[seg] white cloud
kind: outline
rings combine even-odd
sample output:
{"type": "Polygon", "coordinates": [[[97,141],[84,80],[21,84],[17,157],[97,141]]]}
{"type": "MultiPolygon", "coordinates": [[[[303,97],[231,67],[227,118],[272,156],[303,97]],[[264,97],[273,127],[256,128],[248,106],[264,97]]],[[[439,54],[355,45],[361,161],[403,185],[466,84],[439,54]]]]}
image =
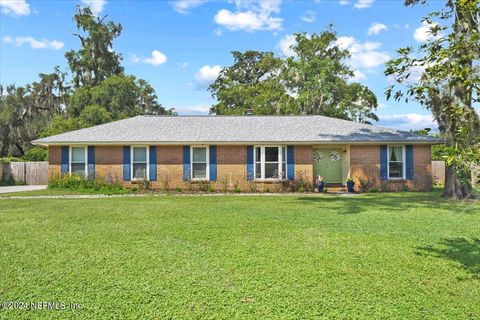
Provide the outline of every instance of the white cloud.
{"type": "Polygon", "coordinates": [[[151,54],[151,57],[142,59],[141,61],[144,63],[151,64],[154,66],[158,66],[165,63],[167,60],[167,56],[161,52],[157,50],[153,50],[151,54]]]}
{"type": "Polygon", "coordinates": [[[277,45],[277,47],[280,51],[283,56],[289,57],[293,57],[295,56],[295,52],[290,48],[295,45],[296,45],[296,41],[294,35],[286,35],[281,39],[277,45]]]}
{"type": "Polygon", "coordinates": [[[27,0],[0,0],[0,5],[2,13],[9,15],[18,16],[26,16],[30,14],[31,13],[30,9],[30,5],[25,1],[27,0]]]}
{"type": "Polygon", "coordinates": [[[373,4],[374,0],[357,0],[357,1],[354,6],[355,8],[362,9],[371,7],[373,4]]]}
{"type": "Polygon", "coordinates": [[[351,2],[348,0],[339,0],[339,4],[345,6],[343,5],[347,5],[351,2]]]}
{"type": "Polygon", "coordinates": [[[58,50],[64,47],[64,43],[57,40],[45,40],[47,39],[38,40],[30,36],[26,36],[18,37],[13,38],[6,35],[2,40],[6,43],[12,44],[17,47],[21,47],[25,44],[29,45],[33,49],[51,49],[58,50]]]}
{"type": "Polygon", "coordinates": [[[369,29],[368,30],[368,35],[376,35],[380,33],[382,31],[387,31],[388,29],[388,28],[385,24],[379,23],[372,23],[369,29]]]}
{"type": "Polygon", "coordinates": [[[420,43],[428,41],[432,39],[433,37],[430,29],[436,25],[435,23],[429,24],[428,22],[424,21],[423,21],[421,26],[414,31],[414,39],[418,42],[420,43]]]}
{"type": "Polygon", "coordinates": [[[309,10],[305,12],[305,13],[301,18],[301,20],[308,23],[312,23],[315,22],[316,18],[315,12],[310,10],[309,10]]]}
{"type": "Polygon", "coordinates": [[[366,75],[361,71],[357,69],[358,70],[354,70],[354,75],[352,79],[351,77],[351,81],[358,82],[360,82],[366,80],[366,75]]]}
{"type": "Polygon", "coordinates": [[[371,69],[381,65],[390,59],[389,55],[387,53],[378,50],[382,44],[378,42],[367,42],[361,43],[357,41],[354,37],[338,37],[337,42],[338,46],[343,49],[348,49],[351,54],[351,64],[353,68],[367,69],[371,69]]]}
{"type": "Polygon", "coordinates": [[[211,65],[206,65],[202,67],[195,73],[194,78],[198,88],[205,88],[209,86],[210,84],[216,80],[219,74],[222,69],[223,68],[219,65],[209,66],[211,65]]]}
{"type": "Polygon", "coordinates": [[[272,0],[268,1],[256,0],[235,0],[236,8],[235,12],[226,9],[222,9],[218,11],[213,20],[218,24],[230,30],[245,30],[249,32],[253,32],[259,30],[280,30],[282,27],[282,23],[283,19],[278,17],[273,17],[272,14],[280,12],[280,8],[281,0],[272,0]]]}
{"type": "Polygon", "coordinates": [[[105,0],[81,0],[81,3],[85,6],[91,7],[90,8],[93,14],[97,15],[101,13],[103,11],[107,1],[105,0]]]}
{"type": "Polygon", "coordinates": [[[183,14],[187,14],[192,9],[201,5],[205,4],[209,0],[177,0],[173,2],[174,10],[179,13],[183,14]]]}
{"type": "Polygon", "coordinates": [[[130,54],[129,60],[134,63],[138,63],[141,62],[142,59],[138,56],[136,54],[132,54],[131,56],[130,54]]]}
{"type": "Polygon", "coordinates": [[[436,124],[432,115],[426,115],[411,113],[409,114],[379,115],[379,120],[378,125],[397,129],[404,130],[415,130],[427,128],[437,128],[437,124],[436,124]]]}

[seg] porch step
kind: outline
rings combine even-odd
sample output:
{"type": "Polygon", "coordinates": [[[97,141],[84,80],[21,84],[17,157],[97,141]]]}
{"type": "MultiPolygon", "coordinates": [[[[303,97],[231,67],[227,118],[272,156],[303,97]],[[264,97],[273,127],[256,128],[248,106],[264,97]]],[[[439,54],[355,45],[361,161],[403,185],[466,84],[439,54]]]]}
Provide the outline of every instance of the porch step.
{"type": "Polygon", "coordinates": [[[347,192],[347,188],[345,187],[332,187],[326,186],[326,188],[329,193],[332,192],[334,193],[339,192],[347,192]]]}
{"type": "Polygon", "coordinates": [[[345,185],[341,184],[326,184],[325,188],[326,188],[328,192],[334,192],[332,193],[341,192],[347,192],[347,187],[345,185]]]}

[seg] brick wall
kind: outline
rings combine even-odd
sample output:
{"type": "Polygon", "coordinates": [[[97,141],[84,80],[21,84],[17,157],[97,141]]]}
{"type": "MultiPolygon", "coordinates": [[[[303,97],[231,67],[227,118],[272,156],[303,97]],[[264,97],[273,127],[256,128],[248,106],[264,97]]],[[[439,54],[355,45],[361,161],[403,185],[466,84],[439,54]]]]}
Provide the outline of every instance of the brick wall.
{"type": "Polygon", "coordinates": [[[373,183],[373,187],[379,190],[388,191],[402,190],[406,187],[411,190],[415,190],[422,191],[431,189],[432,185],[431,158],[431,146],[427,145],[415,145],[413,149],[414,153],[414,180],[380,180],[380,145],[351,145],[350,150],[350,175],[354,180],[358,189],[360,179],[366,180],[371,179],[373,183]]]}
{"type": "Polygon", "coordinates": [[[313,182],[314,179],[313,174],[313,153],[312,146],[301,145],[295,147],[295,176],[297,180],[300,177],[308,181],[313,182]]]}
{"type": "Polygon", "coordinates": [[[95,146],[95,172],[96,176],[102,177],[110,181],[123,181],[123,146],[95,146]]]}
{"type": "Polygon", "coordinates": [[[61,147],[59,146],[52,146],[48,148],[48,160],[49,158],[48,175],[49,179],[56,178],[54,177],[59,177],[61,173],[61,147]]]}

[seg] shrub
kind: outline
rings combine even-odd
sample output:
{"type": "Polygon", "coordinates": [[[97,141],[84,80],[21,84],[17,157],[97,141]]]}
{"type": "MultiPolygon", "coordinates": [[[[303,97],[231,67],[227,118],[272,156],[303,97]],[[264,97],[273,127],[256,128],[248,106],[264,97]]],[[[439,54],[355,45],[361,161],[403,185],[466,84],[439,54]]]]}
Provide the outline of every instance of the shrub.
{"type": "Polygon", "coordinates": [[[150,191],[151,191],[151,184],[149,180],[140,180],[136,182],[138,186],[138,192],[140,193],[144,193],[150,191]]]}
{"type": "Polygon", "coordinates": [[[162,177],[162,183],[163,189],[168,191],[169,190],[170,178],[169,174],[164,174],[162,177]]]}
{"type": "Polygon", "coordinates": [[[359,190],[362,192],[366,192],[370,191],[370,190],[373,185],[373,180],[369,179],[371,178],[364,179],[360,179],[359,177],[359,190]]]}
{"type": "Polygon", "coordinates": [[[11,162],[20,162],[24,161],[20,158],[9,156],[10,157],[6,157],[0,158],[0,163],[7,164],[11,162]]]}
{"type": "Polygon", "coordinates": [[[371,188],[370,191],[370,193],[376,193],[379,191],[375,188],[371,188]]]}
{"type": "Polygon", "coordinates": [[[48,160],[48,150],[44,147],[38,146],[34,146],[34,147],[28,150],[23,157],[23,160],[30,161],[44,161],[48,160]]]}
{"type": "Polygon", "coordinates": [[[201,191],[206,192],[210,190],[211,186],[209,181],[203,180],[198,183],[198,190],[201,191]]]}
{"type": "Polygon", "coordinates": [[[175,191],[176,189],[176,192],[180,193],[184,190],[180,187],[176,187],[175,191]]]}
{"type": "MultiPolygon", "coordinates": [[[[102,193],[121,193],[128,192],[119,181],[112,179],[108,180],[102,177],[99,177],[86,179],[77,175],[73,174],[71,175],[65,175],[56,177],[50,180],[48,187],[50,189],[62,189],[75,190],[79,191],[86,190],[98,191],[102,193]]],[[[132,187],[131,191],[134,191],[132,187]]]]}
{"type": "Polygon", "coordinates": [[[256,182],[249,180],[248,183],[249,191],[254,193],[258,192],[258,188],[256,182]]]}
{"type": "Polygon", "coordinates": [[[241,189],[237,186],[236,186],[233,191],[235,192],[233,193],[241,193],[241,189]]]}

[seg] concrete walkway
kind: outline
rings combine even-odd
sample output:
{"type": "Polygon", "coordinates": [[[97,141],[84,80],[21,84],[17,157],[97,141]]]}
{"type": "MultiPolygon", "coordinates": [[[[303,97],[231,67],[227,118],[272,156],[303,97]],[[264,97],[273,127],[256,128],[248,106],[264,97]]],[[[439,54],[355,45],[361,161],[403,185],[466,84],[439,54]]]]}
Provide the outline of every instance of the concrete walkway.
{"type": "Polygon", "coordinates": [[[43,190],[47,188],[47,185],[25,185],[21,186],[8,186],[0,187],[0,193],[4,193],[19,192],[28,191],[43,190]]]}

